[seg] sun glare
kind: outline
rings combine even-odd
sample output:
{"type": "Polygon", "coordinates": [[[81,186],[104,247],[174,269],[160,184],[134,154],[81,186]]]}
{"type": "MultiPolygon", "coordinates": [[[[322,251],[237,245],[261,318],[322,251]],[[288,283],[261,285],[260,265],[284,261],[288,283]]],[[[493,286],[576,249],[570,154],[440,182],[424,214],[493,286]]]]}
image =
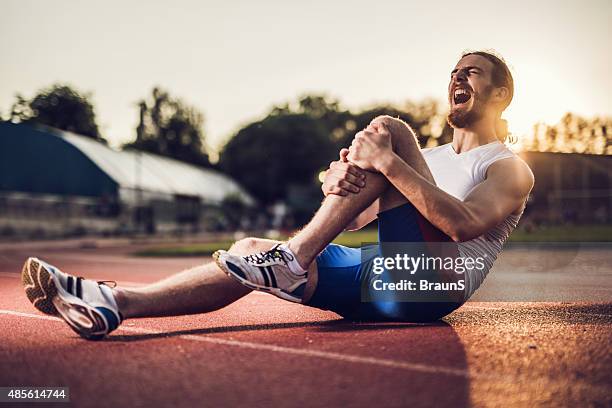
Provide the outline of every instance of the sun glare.
{"type": "Polygon", "coordinates": [[[515,93],[513,102],[504,116],[508,121],[510,132],[519,138],[513,148],[520,151],[526,139],[532,137],[534,125],[539,122],[551,124],[558,122],[567,109],[564,103],[571,98],[572,89],[564,86],[552,68],[541,62],[529,61],[518,63],[514,61],[514,66],[521,66],[518,70],[513,70],[515,86],[515,93]]]}

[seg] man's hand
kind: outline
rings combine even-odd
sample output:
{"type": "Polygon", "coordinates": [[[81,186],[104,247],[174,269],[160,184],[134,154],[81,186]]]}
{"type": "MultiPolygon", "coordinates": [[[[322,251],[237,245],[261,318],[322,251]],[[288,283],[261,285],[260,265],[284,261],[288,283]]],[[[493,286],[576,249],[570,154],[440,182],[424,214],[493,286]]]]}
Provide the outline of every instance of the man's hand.
{"type": "Polygon", "coordinates": [[[356,166],[348,162],[347,157],[349,153],[349,149],[341,149],[340,154],[340,160],[331,162],[328,170],[326,171],[323,184],[321,188],[325,196],[332,194],[346,196],[350,193],[358,193],[365,185],[365,173],[356,166]]]}
{"type": "Polygon", "coordinates": [[[393,153],[392,146],[392,138],[390,133],[384,124],[380,123],[374,123],[369,125],[366,129],[357,133],[349,149],[349,153],[347,158],[350,162],[364,170],[379,171],[386,159],[393,153]]]}

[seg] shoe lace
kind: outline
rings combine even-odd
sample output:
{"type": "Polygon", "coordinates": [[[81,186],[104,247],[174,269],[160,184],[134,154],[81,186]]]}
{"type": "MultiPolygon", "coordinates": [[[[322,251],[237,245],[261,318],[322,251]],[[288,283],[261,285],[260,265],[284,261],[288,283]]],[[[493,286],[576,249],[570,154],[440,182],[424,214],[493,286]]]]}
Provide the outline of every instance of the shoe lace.
{"type": "Polygon", "coordinates": [[[242,257],[246,260],[245,261],[259,265],[269,261],[279,260],[286,264],[290,261],[294,261],[294,256],[290,253],[278,247],[282,244],[277,244],[271,249],[267,251],[246,256],[242,257]]]}
{"type": "Polygon", "coordinates": [[[111,288],[115,288],[117,286],[117,282],[116,281],[108,280],[101,280],[96,282],[100,285],[105,285],[111,288]]]}

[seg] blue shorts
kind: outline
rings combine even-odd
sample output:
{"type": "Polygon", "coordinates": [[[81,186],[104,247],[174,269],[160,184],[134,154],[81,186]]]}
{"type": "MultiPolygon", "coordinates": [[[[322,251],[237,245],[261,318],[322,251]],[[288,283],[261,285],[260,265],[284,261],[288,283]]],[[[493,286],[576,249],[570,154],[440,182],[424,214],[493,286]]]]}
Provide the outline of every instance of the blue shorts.
{"type": "MultiPolygon", "coordinates": [[[[351,248],[331,243],[319,255],[316,260],[318,273],[317,287],[308,305],[316,308],[333,311],[348,319],[359,320],[384,320],[422,322],[438,320],[460,306],[459,302],[422,302],[362,301],[362,284],[373,278],[372,265],[373,259],[379,255],[381,249],[377,244],[356,248],[351,248]]],[[[378,230],[379,242],[452,242],[450,238],[429,223],[416,209],[412,204],[408,203],[378,214],[378,230]]]]}

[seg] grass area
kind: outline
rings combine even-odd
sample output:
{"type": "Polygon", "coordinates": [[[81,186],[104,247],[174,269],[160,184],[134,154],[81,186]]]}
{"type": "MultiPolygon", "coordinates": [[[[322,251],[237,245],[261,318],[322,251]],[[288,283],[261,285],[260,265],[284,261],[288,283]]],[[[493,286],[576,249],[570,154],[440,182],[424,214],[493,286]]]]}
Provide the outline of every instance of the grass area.
{"type": "Polygon", "coordinates": [[[217,250],[222,249],[227,250],[233,243],[225,240],[220,242],[215,242],[191,244],[180,246],[169,246],[155,247],[136,252],[132,255],[138,256],[151,257],[174,257],[205,256],[209,256],[217,250]]]}
{"type": "MultiPolygon", "coordinates": [[[[612,225],[589,225],[587,226],[561,226],[541,227],[534,231],[528,232],[521,230],[514,231],[508,242],[612,242],[612,225]]],[[[179,246],[168,246],[151,248],[135,253],[136,256],[155,257],[176,257],[199,256],[209,256],[218,249],[227,249],[232,245],[231,241],[202,243],[179,246]]],[[[360,231],[342,233],[334,242],[343,245],[351,247],[358,247],[363,243],[377,241],[377,231],[372,229],[360,231]]],[[[288,237],[279,237],[282,241],[288,237]]]]}
{"type": "MultiPolygon", "coordinates": [[[[231,241],[221,241],[217,242],[213,242],[192,244],[180,246],[165,246],[150,248],[134,253],[135,256],[156,257],[176,257],[199,256],[209,256],[219,249],[228,249],[233,242],[231,241]]],[[[366,230],[341,234],[334,242],[343,245],[351,247],[358,247],[365,242],[376,242],[377,238],[377,234],[376,230],[366,230]]],[[[277,240],[285,240],[289,237],[281,236],[277,240]]]]}

